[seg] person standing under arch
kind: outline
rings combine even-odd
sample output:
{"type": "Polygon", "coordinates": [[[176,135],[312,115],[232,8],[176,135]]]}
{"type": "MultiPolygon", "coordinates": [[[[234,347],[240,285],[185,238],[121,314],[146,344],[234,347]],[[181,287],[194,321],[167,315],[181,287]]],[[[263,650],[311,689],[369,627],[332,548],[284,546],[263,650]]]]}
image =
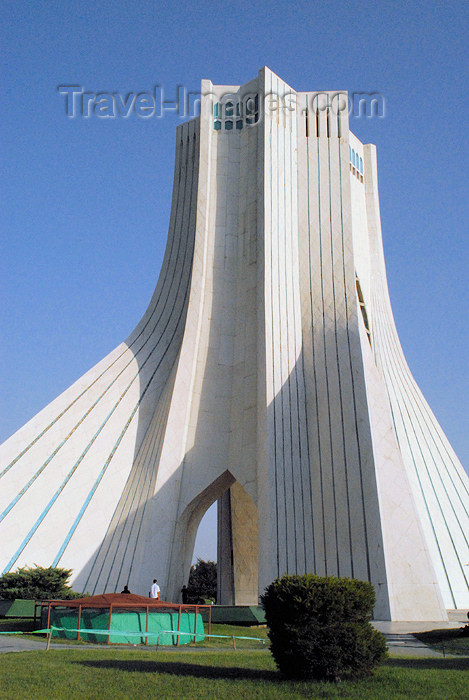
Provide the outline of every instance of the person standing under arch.
{"type": "Polygon", "coordinates": [[[159,599],[160,589],[159,585],[158,587],[157,579],[154,579],[151,588],[149,597],[153,599],[159,599]]]}

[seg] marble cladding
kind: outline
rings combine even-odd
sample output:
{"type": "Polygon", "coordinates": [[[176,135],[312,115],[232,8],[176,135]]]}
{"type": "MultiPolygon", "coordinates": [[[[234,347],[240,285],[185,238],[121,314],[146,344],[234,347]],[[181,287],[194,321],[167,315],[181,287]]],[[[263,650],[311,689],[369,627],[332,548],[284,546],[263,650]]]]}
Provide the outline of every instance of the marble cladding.
{"type": "Polygon", "coordinates": [[[338,92],[322,93],[323,110],[314,111],[318,93],[298,93],[267,68],[245,86],[217,86],[202,80],[201,116],[177,128],[173,196],[167,245],[161,273],[149,307],[129,338],[11,437],[0,449],[0,558],[3,572],[31,563],[72,567],[74,588],[92,593],[120,590],[126,582],[132,591],[146,596],[151,580],[157,576],[165,599],[177,600],[189,571],[197,528],[208,507],[219,499],[219,553],[220,601],[255,605],[266,584],[284,573],[313,573],[354,577],[371,581],[377,593],[375,618],[397,620],[446,620],[446,608],[468,608],[468,479],[408,369],[396,332],[387,287],[380,223],[375,147],[361,143],[349,130],[347,115],[331,109],[338,92]],[[248,93],[258,94],[262,110],[258,124],[238,130],[214,130],[213,102],[229,92],[241,99],[248,93]],[[364,160],[363,180],[351,171],[349,147],[364,160]]]}

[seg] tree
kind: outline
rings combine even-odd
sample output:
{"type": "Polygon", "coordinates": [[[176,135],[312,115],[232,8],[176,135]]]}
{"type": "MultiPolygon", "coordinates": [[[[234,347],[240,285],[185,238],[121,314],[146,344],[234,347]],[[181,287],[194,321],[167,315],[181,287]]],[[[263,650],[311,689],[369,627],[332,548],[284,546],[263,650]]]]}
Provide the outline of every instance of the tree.
{"type": "Polygon", "coordinates": [[[278,667],[287,677],[335,681],[367,675],[386,655],[386,641],[383,635],[372,627],[370,621],[375,598],[373,586],[367,582],[346,578],[322,577],[311,574],[284,576],[267,587],[261,601],[265,611],[271,646],[271,652],[278,667]]]}
{"type": "Polygon", "coordinates": [[[210,561],[205,561],[198,558],[196,564],[191,567],[187,590],[188,596],[188,602],[193,603],[203,603],[207,600],[212,600],[216,603],[217,589],[217,566],[216,562],[210,561]]]}
{"type": "Polygon", "coordinates": [[[50,567],[46,568],[36,566],[19,568],[17,571],[3,574],[0,578],[0,599],[32,599],[36,600],[55,599],[68,599],[81,597],[83,594],[73,591],[67,583],[73,570],[50,567]]]}

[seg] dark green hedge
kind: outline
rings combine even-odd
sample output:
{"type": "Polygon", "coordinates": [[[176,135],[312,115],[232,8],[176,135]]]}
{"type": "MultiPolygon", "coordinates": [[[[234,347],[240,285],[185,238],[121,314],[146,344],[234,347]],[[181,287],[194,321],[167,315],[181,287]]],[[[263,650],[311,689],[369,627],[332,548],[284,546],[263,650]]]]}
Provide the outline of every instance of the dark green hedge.
{"type": "Polygon", "coordinates": [[[22,567],[13,572],[3,574],[0,578],[0,599],[31,599],[35,600],[56,599],[68,599],[80,597],[84,594],[73,591],[67,583],[72,573],[72,569],[64,569],[52,567],[22,567]]]}
{"type": "Polygon", "coordinates": [[[371,672],[373,668],[386,655],[386,644],[384,636],[373,628],[370,621],[375,600],[374,588],[369,583],[352,579],[319,576],[309,574],[302,576],[285,576],[273,582],[265,591],[261,599],[265,611],[272,653],[279,669],[288,677],[328,680],[338,680],[363,676],[371,672]]]}

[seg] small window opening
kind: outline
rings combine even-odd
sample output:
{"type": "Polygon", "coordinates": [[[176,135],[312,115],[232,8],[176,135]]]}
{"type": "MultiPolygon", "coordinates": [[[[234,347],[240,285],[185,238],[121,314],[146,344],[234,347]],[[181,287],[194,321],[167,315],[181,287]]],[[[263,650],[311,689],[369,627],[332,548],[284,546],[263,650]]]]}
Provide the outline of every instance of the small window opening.
{"type": "Polygon", "coordinates": [[[309,133],[308,116],[308,110],[306,107],[305,112],[305,133],[306,137],[309,137],[309,133]]]}
{"type": "Polygon", "coordinates": [[[358,277],[356,277],[356,287],[359,304],[362,316],[362,317],[369,342],[371,346],[371,333],[363,295],[358,277]]]}
{"type": "Polygon", "coordinates": [[[247,125],[255,125],[258,121],[258,95],[256,94],[254,98],[250,97],[245,101],[244,105],[244,109],[246,118],[245,120],[247,125]]]}

